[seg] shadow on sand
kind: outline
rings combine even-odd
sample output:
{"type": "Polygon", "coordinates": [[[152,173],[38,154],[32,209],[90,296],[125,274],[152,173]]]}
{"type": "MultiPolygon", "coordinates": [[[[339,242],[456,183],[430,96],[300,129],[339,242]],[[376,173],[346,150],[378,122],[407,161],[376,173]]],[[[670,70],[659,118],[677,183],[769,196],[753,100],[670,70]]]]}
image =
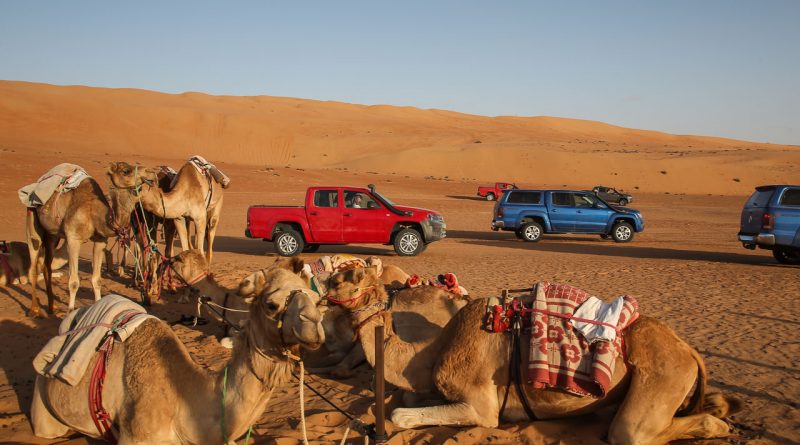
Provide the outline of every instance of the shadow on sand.
{"type": "MultiPolygon", "coordinates": [[[[250,239],[242,237],[220,236],[215,237],[214,252],[225,252],[262,257],[267,256],[277,257],[277,254],[271,242],[267,242],[257,239],[250,239]]],[[[371,255],[382,256],[392,256],[396,255],[392,247],[388,246],[364,245],[355,244],[351,245],[323,245],[312,255],[339,254],[350,254],[358,256],[367,256],[371,255]]]]}
{"type": "Polygon", "coordinates": [[[582,237],[545,236],[539,243],[529,243],[516,239],[513,234],[504,232],[460,231],[448,231],[448,238],[463,239],[466,244],[500,247],[523,250],[530,250],[546,252],[603,256],[650,259],[664,259],[754,265],[772,267],[794,267],[777,264],[771,257],[727,252],[719,252],[639,246],[629,244],[621,245],[589,235],[582,237]],[[567,241],[581,241],[579,243],[567,241]]]}

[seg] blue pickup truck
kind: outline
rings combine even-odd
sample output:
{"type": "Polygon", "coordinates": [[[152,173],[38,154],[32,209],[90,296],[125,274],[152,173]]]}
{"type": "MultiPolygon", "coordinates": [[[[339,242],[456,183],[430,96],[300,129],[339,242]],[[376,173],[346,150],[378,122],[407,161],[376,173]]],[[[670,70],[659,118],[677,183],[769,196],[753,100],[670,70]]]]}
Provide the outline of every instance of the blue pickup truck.
{"type": "Polygon", "coordinates": [[[590,192],[563,190],[511,190],[504,193],[495,205],[493,213],[492,230],[514,231],[518,238],[531,242],[538,242],[543,234],[579,233],[598,234],[605,239],[610,238],[619,243],[630,242],[636,232],[644,231],[644,219],[639,211],[610,205],[590,192]]]}
{"type": "Polygon", "coordinates": [[[784,264],[800,264],[800,185],[768,185],[757,187],[755,191],[747,200],[741,214],[740,230],[738,237],[745,247],[749,249],[761,248],[771,250],[776,260],[784,264]]]}

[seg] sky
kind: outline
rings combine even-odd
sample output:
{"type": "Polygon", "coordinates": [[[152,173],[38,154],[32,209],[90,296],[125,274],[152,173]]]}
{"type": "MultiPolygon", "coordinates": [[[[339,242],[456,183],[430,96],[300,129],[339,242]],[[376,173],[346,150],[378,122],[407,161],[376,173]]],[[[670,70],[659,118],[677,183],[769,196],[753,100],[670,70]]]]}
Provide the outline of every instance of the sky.
{"type": "Polygon", "coordinates": [[[172,93],[196,91],[222,95],[263,95],[443,109],[481,115],[552,116],[595,120],[628,127],[684,134],[721,136],[763,142],[800,145],[800,1],[675,0],[671,1],[468,1],[252,1],[149,1],[123,2],[95,1],[49,2],[0,0],[0,79],[117,88],[140,88],[172,93]]]}

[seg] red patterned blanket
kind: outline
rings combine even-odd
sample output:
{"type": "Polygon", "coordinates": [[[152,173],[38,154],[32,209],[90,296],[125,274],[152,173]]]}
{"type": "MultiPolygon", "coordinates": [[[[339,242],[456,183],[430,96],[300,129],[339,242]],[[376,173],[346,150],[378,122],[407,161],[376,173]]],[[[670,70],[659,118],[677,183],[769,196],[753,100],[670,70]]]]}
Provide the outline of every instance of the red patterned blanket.
{"type": "MultiPolygon", "coordinates": [[[[528,373],[529,382],[536,388],[559,388],[578,395],[604,396],[609,386],[616,359],[623,351],[622,337],[618,335],[613,342],[602,340],[589,344],[579,332],[573,329],[571,321],[574,311],[590,296],[588,292],[568,285],[551,284],[547,282],[539,282],[535,287],[533,305],[531,315],[531,334],[528,373]]],[[[624,296],[623,307],[615,330],[619,333],[638,318],[638,305],[634,297],[624,296]]]]}

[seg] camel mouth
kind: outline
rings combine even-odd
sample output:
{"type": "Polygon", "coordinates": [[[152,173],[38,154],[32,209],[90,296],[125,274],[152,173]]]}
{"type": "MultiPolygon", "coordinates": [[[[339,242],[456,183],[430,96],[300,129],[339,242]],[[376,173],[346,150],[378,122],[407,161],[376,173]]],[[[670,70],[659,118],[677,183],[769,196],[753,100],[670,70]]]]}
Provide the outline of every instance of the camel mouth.
{"type": "Polygon", "coordinates": [[[321,328],[321,324],[319,324],[317,329],[313,329],[313,335],[308,335],[310,334],[307,330],[292,328],[292,332],[298,343],[303,348],[309,350],[315,350],[321,347],[325,340],[324,333],[321,328]]]}

